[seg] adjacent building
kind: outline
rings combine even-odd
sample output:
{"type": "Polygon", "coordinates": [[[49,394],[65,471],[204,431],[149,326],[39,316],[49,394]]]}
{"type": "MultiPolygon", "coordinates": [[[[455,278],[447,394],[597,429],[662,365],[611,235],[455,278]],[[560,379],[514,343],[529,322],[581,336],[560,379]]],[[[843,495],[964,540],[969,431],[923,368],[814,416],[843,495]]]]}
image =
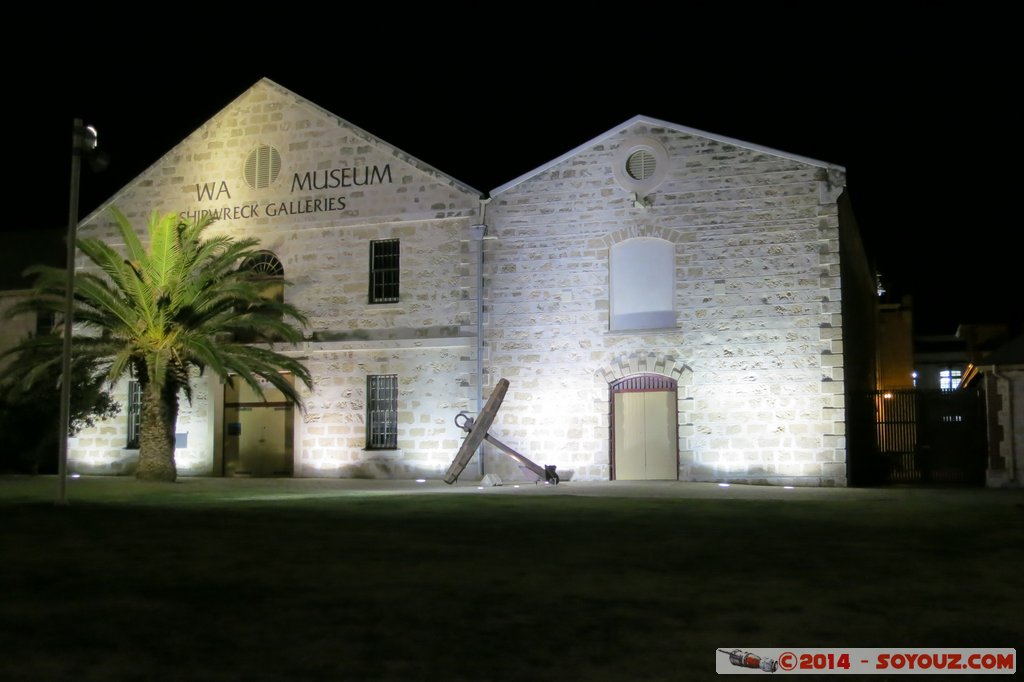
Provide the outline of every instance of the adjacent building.
{"type": "Polygon", "coordinates": [[[991,487],[1024,487],[1024,335],[1019,335],[1013,340],[981,359],[974,367],[981,376],[985,398],[988,451],[986,461],[986,484],[991,487]]]}

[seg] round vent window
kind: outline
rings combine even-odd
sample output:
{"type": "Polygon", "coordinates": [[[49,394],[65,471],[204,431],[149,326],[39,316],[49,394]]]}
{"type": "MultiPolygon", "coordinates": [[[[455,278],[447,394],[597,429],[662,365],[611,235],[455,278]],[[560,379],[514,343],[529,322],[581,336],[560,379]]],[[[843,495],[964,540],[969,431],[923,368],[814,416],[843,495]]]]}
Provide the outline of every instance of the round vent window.
{"type": "Polygon", "coordinates": [[[269,187],[278,177],[281,167],[281,159],[278,150],[268,145],[258,145],[250,151],[244,163],[243,174],[246,184],[253,189],[261,189],[269,187]]]}
{"type": "Polygon", "coordinates": [[[648,193],[657,188],[665,179],[669,166],[669,159],[666,148],[656,139],[644,137],[625,139],[615,151],[612,162],[612,170],[618,184],[629,192],[648,193]]]}
{"type": "Polygon", "coordinates": [[[652,177],[657,167],[657,162],[655,156],[649,151],[644,149],[635,152],[629,156],[626,166],[627,173],[635,180],[644,181],[652,177]]]}

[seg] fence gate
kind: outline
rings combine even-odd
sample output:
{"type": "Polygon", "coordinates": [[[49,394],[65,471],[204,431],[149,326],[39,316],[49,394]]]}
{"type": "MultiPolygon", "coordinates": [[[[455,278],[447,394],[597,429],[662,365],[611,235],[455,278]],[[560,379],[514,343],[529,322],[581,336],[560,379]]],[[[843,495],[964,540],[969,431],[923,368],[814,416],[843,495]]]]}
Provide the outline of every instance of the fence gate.
{"type": "Polygon", "coordinates": [[[986,449],[982,398],[976,391],[930,391],[911,389],[872,392],[868,399],[874,403],[874,451],[866,454],[871,459],[870,466],[860,467],[865,473],[864,483],[887,484],[936,484],[983,485],[986,449]]]}

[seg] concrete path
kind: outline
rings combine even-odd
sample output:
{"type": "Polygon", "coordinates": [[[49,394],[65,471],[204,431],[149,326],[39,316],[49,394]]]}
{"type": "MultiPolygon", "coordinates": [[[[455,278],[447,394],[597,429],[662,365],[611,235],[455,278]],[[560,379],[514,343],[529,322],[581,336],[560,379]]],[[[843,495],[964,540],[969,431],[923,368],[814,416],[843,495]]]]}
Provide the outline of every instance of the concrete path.
{"type": "MultiPolygon", "coordinates": [[[[556,486],[526,482],[505,482],[500,486],[482,486],[479,481],[462,481],[449,486],[436,479],[421,481],[404,480],[261,478],[218,478],[182,477],[176,484],[142,483],[130,477],[75,476],[68,481],[68,497],[72,502],[78,496],[82,499],[110,501],[143,501],[147,495],[204,501],[242,501],[429,494],[552,496],[596,496],[603,497],[780,500],[889,500],[906,496],[945,494],[956,496],[997,492],[971,489],[879,488],[874,489],[761,486],[750,485],[659,481],[564,482],[556,486]]],[[[0,481],[0,501],[41,501],[56,498],[57,482],[56,476],[1,476],[0,481]]]]}

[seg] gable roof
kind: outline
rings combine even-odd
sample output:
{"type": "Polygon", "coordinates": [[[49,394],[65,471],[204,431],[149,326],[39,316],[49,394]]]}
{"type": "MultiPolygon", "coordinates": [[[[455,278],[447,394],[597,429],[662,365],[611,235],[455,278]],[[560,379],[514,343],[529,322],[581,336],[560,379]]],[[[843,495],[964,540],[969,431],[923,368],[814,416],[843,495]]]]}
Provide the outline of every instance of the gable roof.
{"type": "Polygon", "coordinates": [[[1024,365],[1024,333],[999,348],[983,358],[978,363],[979,369],[985,370],[999,366],[1016,365],[1024,365]]]}
{"type": "Polygon", "coordinates": [[[685,134],[697,136],[727,144],[788,159],[809,165],[845,172],[845,168],[842,166],[778,150],[748,142],[688,127],[642,115],[638,115],[582,144],[554,159],[496,188],[489,193],[492,197],[502,193],[594,146],[603,142],[636,124],[644,124],[655,127],[667,128],[685,134]]]}
{"type": "Polygon", "coordinates": [[[265,87],[273,89],[279,94],[330,119],[350,130],[356,136],[371,144],[387,150],[398,159],[413,166],[441,182],[465,193],[483,198],[483,193],[390,144],[372,134],[271,80],[264,77],[242,93],[195,130],[191,132],[182,140],[122,187],[87,216],[80,220],[80,224],[86,223],[107,210],[123,193],[131,188],[143,177],[162,165],[166,159],[172,155],[208,124],[224,114],[258,88],[265,87]]]}

